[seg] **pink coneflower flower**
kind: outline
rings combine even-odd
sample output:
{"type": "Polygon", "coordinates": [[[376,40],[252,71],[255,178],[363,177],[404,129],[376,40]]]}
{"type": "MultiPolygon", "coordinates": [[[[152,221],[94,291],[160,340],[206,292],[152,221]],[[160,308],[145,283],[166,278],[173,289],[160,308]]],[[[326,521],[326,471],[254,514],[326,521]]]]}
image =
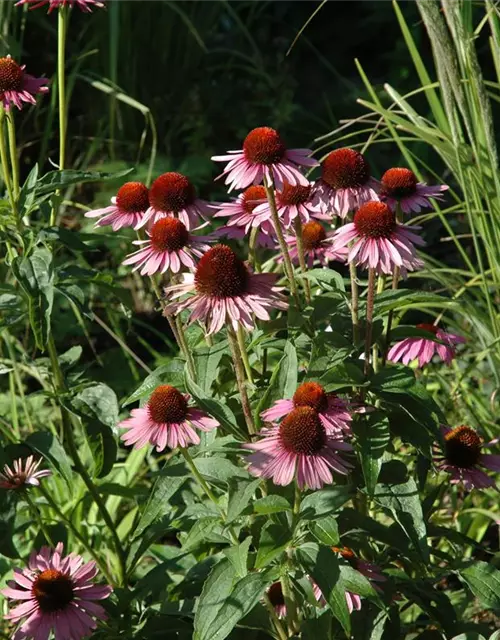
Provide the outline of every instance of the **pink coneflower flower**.
{"type": "Polygon", "coordinates": [[[421,337],[409,337],[395,344],[388,353],[388,360],[394,362],[403,362],[406,366],[415,359],[418,359],[418,366],[421,368],[430,362],[436,354],[448,366],[455,357],[455,346],[467,342],[464,337],[446,332],[435,325],[426,323],[416,324],[416,328],[427,331],[435,336],[437,340],[441,340],[444,344],[441,344],[429,338],[421,337]]]}
{"type": "Polygon", "coordinates": [[[486,488],[495,486],[495,481],[477,467],[482,467],[500,473],[500,455],[486,454],[481,453],[482,446],[487,448],[497,444],[499,439],[495,439],[485,444],[476,431],[469,427],[463,425],[452,429],[442,424],[441,429],[444,440],[444,451],[434,456],[440,470],[451,473],[451,484],[462,483],[467,490],[474,488],[486,488]]]}
{"type": "Polygon", "coordinates": [[[166,307],[165,312],[177,314],[186,309],[191,309],[190,323],[199,320],[206,324],[207,334],[217,333],[229,321],[236,330],[239,324],[251,331],[254,327],[254,316],[262,320],[270,320],[268,309],[274,308],[284,310],[289,306],[281,292],[284,288],[276,286],[278,275],[269,273],[253,274],[247,266],[228,246],[220,244],[209,249],[200,260],[194,274],[184,274],[184,283],[166,288],[165,293],[173,299],[194,291],[194,295],[182,302],[173,302],[166,307]]]}
{"type": "Polygon", "coordinates": [[[200,218],[204,219],[213,212],[213,206],[197,197],[195,187],[187,177],[177,172],[168,172],[159,176],[153,183],[149,191],[149,207],[142,221],[141,227],[148,222],[153,223],[164,217],[178,217],[184,224],[188,230],[200,224],[200,218]]]}
{"type": "Polygon", "coordinates": [[[66,6],[76,6],[83,11],[88,12],[92,12],[92,6],[97,7],[103,7],[104,3],[98,0],[19,0],[16,5],[30,4],[31,5],[30,9],[35,9],[45,5],[49,4],[48,14],[50,13],[55,9],[66,6]]]}
{"type": "Polygon", "coordinates": [[[243,143],[243,149],[234,151],[228,151],[228,155],[213,156],[211,160],[228,163],[221,175],[226,175],[225,184],[229,184],[229,192],[235,188],[243,189],[252,184],[258,184],[266,180],[269,186],[273,180],[276,186],[281,187],[286,182],[295,185],[309,185],[308,181],[300,171],[298,166],[313,167],[319,164],[316,160],[310,157],[312,151],[308,149],[294,149],[288,150],[277,131],[268,127],[259,127],[249,132],[243,143]]]}
{"type": "Polygon", "coordinates": [[[186,447],[190,444],[200,444],[200,438],[194,428],[204,431],[210,431],[219,426],[218,422],[197,408],[189,407],[190,396],[182,393],[170,385],[161,385],[156,388],[145,406],[131,410],[131,417],[121,422],[118,426],[128,430],[121,437],[126,445],[133,445],[137,450],[148,444],[155,446],[158,452],[162,451],[167,447],[174,449],[178,447],[186,447]]]}
{"type": "Polygon", "coordinates": [[[321,178],[315,185],[314,194],[319,200],[323,212],[337,215],[343,218],[351,211],[355,210],[367,202],[377,200],[379,183],[371,177],[369,165],[365,157],[357,151],[349,148],[342,148],[333,151],[323,160],[321,178]]]}
{"type": "Polygon", "coordinates": [[[406,168],[391,168],[384,173],[381,180],[381,184],[380,197],[394,210],[398,202],[403,213],[420,212],[422,208],[432,208],[431,198],[442,200],[442,193],[450,188],[446,185],[439,185],[429,186],[422,182],[418,182],[415,174],[410,170],[406,168]]]}
{"type": "Polygon", "coordinates": [[[261,204],[266,202],[266,191],[264,187],[259,185],[249,187],[234,200],[231,202],[218,205],[218,210],[213,217],[229,217],[227,224],[228,227],[236,227],[244,231],[244,235],[249,233],[254,227],[259,227],[262,232],[270,237],[274,236],[274,228],[271,220],[269,211],[260,213],[256,210],[261,204]]]}
{"type": "Polygon", "coordinates": [[[161,218],[155,222],[147,233],[150,239],[134,241],[134,244],[141,246],[138,250],[131,254],[123,261],[124,265],[136,264],[132,271],[140,270],[141,275],[152,275],[157,272],[164,273],[169,270],[176,274],[184,266],[190,269],[194,269],[196,265],[193,255],[199,258],[211,247],[205,243],[208,238],[192,236],[180,219],[174,218],[161,218]]]}
{"type": "Polygon", "coordinates": [[[3,473],[0,473],[0,488],[7,489],[20,489],[29,486],[39,486],[41,478],[52,475],[51,470],[38,470],[42,460],[41,458],[35,461],[34,456],[30,455],[25,459],[20,458],[13,461],[12,468],[7,465],[4,466],[3,473]]]}
{"type": "Polygon", "coordinates": [[[352,418],[348,410],[348,404],[333,393],[326,393],[323,387],[318,382],[306,382],[297,387],[292,399],[282,399],[275,402],[273,406],[260,414],[264,421],[275,422],[298,407],[310,407],[316,411],[327,434],[336,435],[351,434],[350,424],[352,418]]]}
{"type": "Polygon", "coordinates": [[[24,71],[25,65],[21,66],[9,56],[0,58],[0,98],[5,109],[9,110],[12,103],[19,109],[22,109],[22,103],[36,104],[35,95],[39,93],[48,93],[47,78],[36,78],[24,71]]]}
{"type": "MultiPolygon", "coordinates": [[[[313,217],[325,219],[331,219],[331,216],[327,216],[321,212],[319,204],[311,199],[312,184],[304,185],[292,185],[286,182],[281,189],[276,191],[275,196],[278,215],[283,224],[286,228],[290,227],[296,218],[299,218],[302,223],[306,223],[313,217]]],[[[270,206],[267,200],[256,208],[255,213],[256,214],[270,220],[271,216],[270,206]]]]}
{"type": "MultiPolygon", "coordinates": [[[[227,238],[233,240],[239,240],[248,239],[249,234],[247,234],[243,228],[225,225],[218,228],[213,232],[213,236],[217,238],[227,238]]],[[[275,236],[264,232],[259,229],[257,233],[256,243],[255,246],[271,249],[276,249],[276,240],[275,236]]]]}
{"type": "Polygon", "coordinates": [[[113,232],[125,227],[132,227],[137,230],[141,225],[142,221],[149,206],[148,191],[147,187],[143,184],[139,182],[127,182],[118,191],[116,196],[111,199],[112,205],[107,207],[89,211],[84,214],[87,218],[100,218],[95,225],[96,227],[100,226],[111,225],[113,232]]]}
{"type": "Polygon", "coordinates": [[[361,206],[355,214],[353,222],[346,224],[335,232],[333,240],[333,246],[336,251],[352,243],[348,253],[347,261],[363,267],[376,269],[377,273],[392,274],[396,266],[401,268],[402,272],[411,271],[421,267],[422,263],[416,256],[414,245],[424,245],[423,241],[415,232],[419,228],[402,225],[396,222],[395,213],[384,202],[372,201],[361,206]]]}
{"type": "Polygon", "coordinates": [[[295,477],[300,488],[307,486],[312,489],[319,489],[325,484],[330,484],[334,481],[330,468],[340,474],[347,474],[352,465],[341,458],[337,451],[351,451],[352,447],[340,439],[338,434],[332,435],[333,429],[326,429],[317,411],[309,406],[298,406],[290,411],[279,425],[262,428],[259,434],[263,436],[258,442],[248,444],[244,447],[257,452],[249,456],[249,471],[258,477],[271,478],[275,485],[289,485],[295,477]]]}
{"type": "MultiPolygon", "coordinates": [[[[348,249],[346,248],[335,250],[332,245],[333,232],[327,233],[322,225],[318,222],[314,220],[310,221],[302,225],[302,236],[305,258],[308,268],[312,268],[315,261],[319,261],[322,265],[327,266],[329,262],[336,261],[345,262],[348,254],[348,249]]],[[[290,257],[295,264],[299,264],[299,255],[296,236],[289,235],[285,235],[290,257]]],[[[283,257],[280,253],[276,258],[277,262],[283,262],[283,257]]]]}
{"type": "Polygon", "coordinates": [[[91,580],[98,574],[95,562],[84,563],[83,557],[73,553],[63,557],[63,543],[58,543],[55,549],[43,546],[39,552],[34,551],[30,556],[27,569],[22,570],[14,569],[14,581],[8,582],[8,587],[1,590],[2,594],[8,598],[22,602],[8,613],[5,618],[14,622],[24,621],[13,637],[14,640],[32,639],[37,640],[47,640],[52,630],[56,638],[78,640],[91,634],[97,625],[95,619],[101,621],[107,618],[104,608],[93,601],[107,598],[113,590],[109,585],[95,585],[91,580]]]}

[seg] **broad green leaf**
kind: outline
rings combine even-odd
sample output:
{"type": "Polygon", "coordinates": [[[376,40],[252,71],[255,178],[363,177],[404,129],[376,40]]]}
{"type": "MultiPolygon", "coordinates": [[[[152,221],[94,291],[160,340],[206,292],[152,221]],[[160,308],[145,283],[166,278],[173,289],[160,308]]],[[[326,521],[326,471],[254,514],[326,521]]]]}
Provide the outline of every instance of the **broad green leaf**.
{"type": "Polygon", "coordinates": [[[246,509],[256,490],[261,483],[260,479],[250,481],[246,479],[233,478],[229,479],[228,501],[227,514],[227,521],[231,522],[235,519],[246,509]]]}
{"type": "Polygon", "coordinates": [[[231,479],[240,478],[249,479],[250,477],[247,471],[241,467],[234,465],[228,458],[215,457],[198,457],[194,459],[194,463],[197,469],[209,482],[218,483],[229,483],[231,479]]]}
{"type": "Polygon", "coordinates": [[[104,477],[110,473],[116,460],[118,449],[117,443],[114,435],[112,429],[96,419],[82,417],[81,419],[84,427],[87,443],[91,452],[94,463],[94,475],[97,477],[104,477]]]}
{"type": "Polygon", "coordinates": [[[21,217],[29,216],[35,200],[35,189],[38,178],[38,172],[39,170],[37,162],[31,170],[21,189],[19,197],[19,210],[21,214],[21,217]]]}
{"type": "Polygon", "coordinates": [[[220,362],[224,353],[228,352],[228,341],[225,340],[210,347],[204,347],[196,349],[193,354],[194,361],[197,375],[197,379],[204,392],[208,394],[217,375],[220,362]]]}
{"type": "Polygon", "coordinates": [[[345,595],[345,589],[340,572],[340,568],[338,560],[335,554],[328,547],[319,547],[314,543],[306,543],[297,549],[297,557],[300,563],[306,572],[316,583],[319,587],[333,614],[339,621],[348,637],[350,636],[350,618],[345,595]]]}
{"type": "Polygon", "coordinates": [[[274,523],[270,522],[262,528],[255,564],[255,569],[264,568],[283,553],[291,539],[291,533],[284,527],[274,523]]]}
{"type": "Polygon", "coordinates": [[[429,551],[426,538],[427,534],[419,495],[417,486],[413,478],[409,478],[406,482],[399,484],[379,484],[376,488],[374,495],[375,501],[390,512],[395,521],[398,522],[412,543],[414,547],[420,554],[424,562],[428,562],[429,558],[429,551]]]}
{"type": "Polygon", "coordinates": [[[63,447],[55,435],[48,431],[39,431],[29,435],[25,442],[27,446],[39,453],[60,473],[67,483],[69,488],[73,489],[73,481],[71,463],[63,447]]]}
{"type": "Polygon", "coordinates": [[[193,552],[198,548],[208,543],[213,544],[221,544],[228,545],[231,541],[229,536],[223,531],[220,515],[200,518],[194,524],[184,540],[183,538],[182,547],[185,552],[193,552]]]}
{"type": "Polygon", "coordinates": [[[113,174],[96,171],[87,171],[71,170],[55,171],[49,172],[37,180],[36,189],[36,195],[41,196],[52,193],[73,184],[82,184],[87,182],[106,181],[117,180],[126,176],[133,172],[133,169],[128,169],[113,174]]]}
{"type": "Polygon", "coordinates": [[[369,495],[372,496],[376,485],[382,464],[382,460],[386,449],[390,441],[390,433],[388,420],[379,411],[375,413],[357,416],[353,423],[353,429],[356,436],[356,443],[361,463],[366,486],[369,495]]]}
{"type": "Polygon", "coordinates": [[[341,291],[345,291],[344,279],[340,273],[328,268],[323,269],[321,268],[315,268],[310,270],[309,270],[302,274],[297,274],[296,278],[305,278],[309,280],[315,281],[321,284],[325,284],[341,291]]]}
{"type": "Polygon", "coordinates": [[[256,514],[265,515],[291,510],[292,508],[289,502],[284,497],[276,495],[268,495],[253,502],[253,509],[256,514]]]}
{"type": "Polygon", "coordinates": [[[97,383],[85,388],[76,394],[72,400],[72,406],[79,415],[87,417],[96,420],[113,429],[117,426],[119,412],[116,395],[112,389],[103,383],[97,383]]]}
{"type": "Polygon", "coordinates": [[[223,550],[224,555],[229,559],[233,566],[238,577],[244,577],[248,572],[247,565],[249,548],[252,542],[251,536],[248,536],[243,542],[223,550]]]}
{"type": "Polygon", "coordinates": [[[314,537],[322,544],[330,546],[337,545],[339,541],[339,535],[337,521],[332,515],[316,520],[312,520],[309,524],[309,528],[314,537]]]}
{"type": "Polygon", "coordinates": [[[184,362],[179,358],[174,358],[169,362],[159,367],[146,377],[136,390],[126,398],[122,405],[124,407],[151,394],[160,384],[169,384],[182,390],[184,386],[184,362]]]}
{"type": "Polygon", "coordinates": [[[361,596],[376,600],[380,600],[377,592],[368,578],[364,576],[361,572],[348,565],[340,565],[340,574],[344,585],[347,590],[361,596]]]}
{"type": "Polygon", "coordinates": [[[317,491],[308,495],[302,500],[300,510],[301,518],[309,520],[314,520],[331,514],[337,511],[351,498],[350,489],[346,486],[336,486],[317,491]]]}
{"type": "Polygon", "coordinates": [[[383,316],[391,310],[396,310],[399,312],[411,308],[437,308],[442,309],[454,305],[454,302],[437,294],[425,291],[399,289],[397,290],[388,290],[381,293],[375,297],[374,312],[374,317],[383,316]]]}
{"type": "Polygon", "coordinates": [[[481,561],[476,561],[471,566],[460,570],[459,574],[469,587],[474,595],[478,598],[483,606],[500,611],[500,571],[491,564],[481,561]]]}

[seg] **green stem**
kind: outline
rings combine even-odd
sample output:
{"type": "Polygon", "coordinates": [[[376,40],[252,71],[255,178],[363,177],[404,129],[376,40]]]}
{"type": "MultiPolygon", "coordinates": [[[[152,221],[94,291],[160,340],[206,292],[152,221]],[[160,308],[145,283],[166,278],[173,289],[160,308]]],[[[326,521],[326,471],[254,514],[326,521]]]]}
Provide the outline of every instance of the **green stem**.
{"type": "Polygon", "coordinates": [[[109,572],[107,567],[93,548],[85,539],[72,522],[59,507],[50,494],[41,484],[38,489],[47,501],[50,507],[56,514],[59,519],[65,522],[72,532],[75,537],[81,544],[95,561],[108,582],[108,583],[113,584],[113,579],[109,572]]]}
{"type": "MultiPolygon", "coordinates": [[[[119,580],[120,585],[124,585],[126,574],[126,556],[117,532],[116,528],[103,500],[91,478],[84,464],[79,456],[73,433],[72,417],[65,407],[61,405],[60,409],[66,445],[73,460],[76,471],[81,477],[93,499],[103,519],[110,531],[119,561],[119,567],[120,571],[119,580]]],[[[57,353],[52,335],[50,335],[47,346],[55,381],[56,390],[60,393],[65,393],[67,390],[65,381],[61,370],[59,364],[57,353]]]]}
{"type": "Polygon", "coordinates": [[[353,342],[356,347],[359,341],[359,290],[357,280],[356,266],[353,261],[349,264],[351,284],[351,312],[353,335],[353,342]]]}
{"type": "MultiPolygon", "coordinates": [[[[33,431],[33,425],[30,417],[22,383],[17,364],[16,356],[8,334],[6,334],[5,341],[13,369],[13,375],[18,391],[22,404],[27,424],[31,431],[33,431]]],[[[14,399],[15,401],[15,394],[14,399]]]]}
{"type": "Polygon", "coordinates": [[[12,427],[17,439],[20,440],[19,420],[17,406],[17,398],[15,382],[15,377],[13,372],[9,372],[9,391],[11,398],[12,427]]]}
{"type": "MultiPolygon", "coordinates": [[[[391,332],[394,314],[393,310],[391,309],[388,314],[386,333],[385,342],[385,347],[382,359],[382,365],[384,366],[386,362],[390,346],[390,334],[391,332]]],[[[396,266],[394,269],[392,284],[392,290],[397,290],[398,288],[400,276],[400,268],[396,266]]]]}
{"type": "Polygon", "coordinates": [[[252,228],[250,235],[249,242],[249,254],[248,261],[249,263],[257,273],[260,271],[260,266],[258,262],[257,255],[256,246],[259,230],[259,226],[252,228]]]}
{"type": "Polygon", "coordinates": [[[6,115],[9,143],[9,147],[12,171],[13,193],[17,205],[20,190],[19,167],[15,127],[13,110],[10,110],[6,115]]]}
{"type": "Polygon", "coordinates": [[[294,636],[299,627],[297,606],[289,574],[287,573],[281,577],[282,590],[286,608],[288,629],[289,635],[294,636]]]}
{"type": "Polygon", "coordinates": [[[266,193],[270,208],[273,225],[277,236],[284,262],[285,273],[289,282],[290,290],[296,302],[298,308],[300,308],[300,301],[298,295],[297,288],[295,280],[293,267],[287,247],[277,209],[274,190],[274,182],[271,186],[265,185],[266,193]]]}
{"type": "Polygon", "coordinates": [[[249,361],[248,354],[246,349],[245,338],[242,326],[238,325],[237,336],[238,344],[245,371],[248,381],[253,385],[253,377],[251,367],[249,361]]]}
{"type": "Polygon", "coordinates": [[[366,309],[366,320],[365,343],[365,367],[364,365],[365,375],[368,375],[370,368],[370,351],[372,339],[373,321],[373,312],[375,293],[375,281],[376,273],[374,268],[369,268],[369,275],[366,309]]]}
{"type": "MultiPolygon", "coordinates": [[[[302,224],[299,217],[296,217],[294,223],[294,227],[297,245],[298,255],[302,274],[305,274],[307,270],[302,232],[302,224]]],[[[306,302],[309,304],[311,300],[311,292],[309,279],[305,278],[303,279],[306,302]]]]}
{"type": "Polygon", "coordinates": [[[267,594],[266,593],[263,597],[264,603],[269,613],[270,618],[276,630],[279,640],[288,640],[288,635],[285,630],[267,594]]]}
{"type": "Polygon", "coordinates": [[[15,217],[18,230],[20,230],[20,226],[17,211],[17,203],[14,194],[11,177],[7,152],[7,147],[5,137],[5,128],[4,124],[5,120],[5,110],[2,104],[0,106],[0,160],[2,167],[3,178],[7,191],[9,200],[12,210],[12,212],[15,217]]]}
{"type": "Polygon", "coordinates": [[[66,143],[67,121],[66,88],[65,69],[65,55],[68,15],[67,8],[64,6],[58,10],[58,26],[57,65],[57,74],[59,109],[59,168],[62,172],[65,168],[66,143]]]}
{"type": "Polygon", "coordinates": [[[40,512],[39,512],[38,508],[29,495],[29,490],[24,491],[24,497],[29,506],[31,512],[34,518],[38,523],[43,534],[46,540],[51,546],[55,548],[56,544],[54,542],[50,533],[47,529],[44,522],[40,512]]]}
{"type": "Polygon", "coordinates": [[[239,347],[237,337],[234,330],[229,323],[227,326],[227,334],[231,352],[236,374],[236,378],[243,411],[249,435],[252,435],[256,433],[246,387],[244,370],[244,366],[239,347]]]}

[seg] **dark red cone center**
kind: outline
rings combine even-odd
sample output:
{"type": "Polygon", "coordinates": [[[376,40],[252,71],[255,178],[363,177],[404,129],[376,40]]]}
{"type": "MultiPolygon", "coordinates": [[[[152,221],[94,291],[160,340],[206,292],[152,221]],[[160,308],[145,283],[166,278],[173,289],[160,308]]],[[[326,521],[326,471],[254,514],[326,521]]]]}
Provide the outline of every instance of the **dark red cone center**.
{"type": "Polygon", "coordinates": [[[184,224],[176,218],[168,217],[160,219],[154,223],[150,231],[151,243],[154,248],[159,251],[177,251],[185,247],[189,240],[189,233],[184,224]]]}
{"type": "Polygon", "coordinates": [[[333,189],[357,188],[366,184],[370,177],[370,169],[368,163],[362,154],[350,148],[342,148],[333,151],[326,157],[322,164],[322,180],[333,189]]]}
{"type": "Polygon", "coordinates": [[[316,249],[320,247],[322,242],[326,239],[326,231],[320,223],[314,220],[311,220],[302,226],[302,232],[304,249],[308,251],[316,249]]]}
{"type": "Polygon", "coordinates": [[[266,189],[262,186],[258,185],[249,187],[242,193],[242,206],[246,213],[251,214],[256,206],[266,201],[266,189]]]}
{"type": "Polygon", "coordinates": [[[177,389],[169,385],[161,385],[155,389],[150,398],[148,404],[148,409],[150,417],[156,424],[173,423],[181,423],[186,419],[188,408],[187,400],[177,389]]]}
{"type": "Polygon", "coordinates": [[[316,411],[312,408],[308,406],[299,406],[291,411],[281,422],[279,430],[283,446],[290,453],[306,455],[313,455],[319,452],[324,446],[326,442],[326,433],[324,428],[316,411]]]}
{"type": "Polygon", "coordinates": [[[187,177],[177,172],[169,172],[159,176],[153,183],[149,191],[149,201],[152,207],[157,211],[170,212],[177,213],[193,203],[196,197],[195,188],[187,177]]]}
{"type": "Polygon", "coordinates": [[[417,186],[417,179],[414,173],[410,170],[406,168],[391,168],[384,173],[381,180],[381,193],[386,196],[396,199],[401,199],[412,195],[416,192],[417,186]]]}
{"type": "Polygon", "coordinates": [[[286,148],[277,131],[269,127],[259,127],[251,131],[246,137],[243,144],[243,148],[246,159],[253,163],[269,165],[279,162],[285,154],[286,148]]]}
{"type": "Polygon", "coordinates": [[[427,323],[421,323],[416,325],[416,329],[421,329],[427,331],[436,335],[438,330],[439,330],[437,326],[433,324],[427,323]]]}
{"type": "Polygon", "coordinates": [[[0,58],[0,93],[7,91],[19,91],[22,87],[24,72],[20,65],[18,64],[12,59],[8,57],[0,58]]]}
{"type": "Polygon", "coordinates": [[[198,264],[195,275],[195,285],[198,293],[219,298],[225,298],[239,296],[246,293],[249,279],[249,271],[241,259],[226,245],[219,244],[213,247],[203,255],[198,264]]]}
{"type": "Polygon", "coordinates": [[[268,589],[267,594],[271,603],[274,607],[283,606],[285,602],[281,584],[279,581],[272,584],[268,589]]]}
{"type": "Polygon", "coordinates": [[[354,225],[359,235],[366,237],[375,239],[382,238],[389,238],[396,229],[396,223],[395,214],[384,202],[372,201],[361,206],[354,216],[354,225]]]}
{"type": "Polygon", "coordinates": [[[283,206],[298,205],[302,204],[308,201],[311,190],[311,185],[304,186],[302,185],[292,185],[288,183],[284,183],[282,191],[278,193],[278,198],[279,204],[283,206]]]}
{"type": "Polygon", "coordinates": [[[294,406],[296,407],[305,406],[310,407],[319,412],[323,411],[328,407],[327,395],[323,388],[319,383],[313,382],[305,382],[298,387],[293,397],[294,406]]]}
{"type": "Polygon", "coordinates": [[[481,453],[482,438],[471,428],[463,425],[452,430],[445,435],[445,457],[447,463],[462,468],[471,468],[475,466],[479,460],[481,453]]]}
{"type": "Polygon", "coordinates": [[[43,613],[52,613],[65,609],[74,598],[73,582],[70,576],[54,569],[48,569],[39,574],[33,583],[32,588],[32,593],[43,613]]]}
{"type": "Polygon", "coordinates": [[[148,190],[146,186],[139,182],[127,182],[119,190],[116,197],[116,203],[119,209],[127,213],[143,213],[148,209],[149,205],[148,190]]]}

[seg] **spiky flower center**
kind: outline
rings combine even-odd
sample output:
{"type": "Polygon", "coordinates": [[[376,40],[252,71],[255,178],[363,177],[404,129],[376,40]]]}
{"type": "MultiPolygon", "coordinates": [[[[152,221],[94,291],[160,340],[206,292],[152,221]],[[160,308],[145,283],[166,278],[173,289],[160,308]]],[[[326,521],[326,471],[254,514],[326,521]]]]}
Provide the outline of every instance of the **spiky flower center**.
{"type": "Polygon", "coordinates": [[[74,587],[73,582],[70,576],[54,569],[47,569],[39,574],[32,584],[32,593],[43,613],[53,613],[65,609],[74,598],[74,587]]]}
{"type": "Polygon", "coordinates": [[[412,195],[416,192],[417,186],[417,179],[414,173],[410,170],[406,168],[391,168],[384,173],[381,180],[381,191],[383,195],[396,199],[401,199],[412,195]]]}
{"type": "Polygon", "coordinates": [[[152,394],[148,403],[148,409],[150,417],[156,424],[173,423],[182,423],[186,418],[188,410],[188,406],[186,398],[175,388],[169,385],[159,385],[152,394]]]}
{"type": "Polygon", "coordinates": [[[308,406],[299,406],[291,411],[283,420],[280,425],[279,431],[284,448],[289,452],[294,454],[313,455],[317,453],[322,449],[326,442],[326,433],[317,413],[314,409],[308,406]]]}
{"type": "Polygon", "coordinates": [[[307,406],[319,412],[324,411],[327,407],[328,404],[327,395],[323,387],[319,383],[313,382],[305,382],[298,387],[295,392],[293,398],[293,402],[295,407],[307,406]]]}
{"type": "Polygon", "coordinates": [[[278,132],[270,127],[259,127],[251,131],[246,137],[243,144],[243,148],[246,159],[250,162],[258,164],[270,165],[279,162],[285,154],[286,148],[278,132]]]}
{"type": "Polygon", "coordinates": [[[251,214],[256,206],[266,201],[266,189],[262,186],[258,185],[249,187],[242,193],[242,206],[246,213],[251,214]]]}
{"type": "Polygon", "coordinates": [[[226,245],[219,244],[213,247],[203,255],[198,264],[195,275],[195,285],[198,293],[218,298],[226,298],[240,296],[246,292],[249,279],[249,273],[243,261],[226,245]]]}
{"type": "Polygon", "coordinates": [[[354,224],[357,231],[360,236],[376,239],[383,238],[389,238],[396,229],[396,223],[395,214],[385,203],[376,201],[370,201],[360,207],[354,216],[354,224]]]}
{"type": "Polygon", "coordinates": [[[427,331],[436,335],[438,331],[438,327],[436,325],[428,323],[421,323],[416,325],[416,328],[419,329],[427,331]]]}
{"type": "Polygon", "coordinates": [[[341,547],[333,546],[331,550],[340,555],[345,559],[348,560],[352,560],[356,558],[356,556],[352,549],[349,549],[351,548],[345,546],[341,547]]]}
{"type": "Polygon", "coordinates": [[[267,594],[271,603],[274,607],[283,606],[285,602],[281,584],[279,581],[272,584],[268,589],[267,594]]]}
{"type": "Polygon", "coordinates": [[[350,148],[343,148],[332,151],[325,159],[322,165],[322,180],[333,189],[357,188],[366,184],[370,177],[370,169],[368,163],[362,154],[350,148]]]}
{"type": "Polygon", "coordinates": [[[150,231],[151,243],[154,249],[158,251],[166,251],[170,252],[177,251],[185,247],[189,239],[189,233],[183,223],[176,218],[169,217],[158,220],[154,223],[150,231]]]}
{"type": "Polygon", "coordinates": [[[15,62],[11,57],[4,57],[0,59],[0,93],[8,91],[19,91],[22,87],[24,72],[20,65],[15,62]]]}
{"type": "Polygon", "coordinates": [[[471,428],[463,425],[457,427],[450,431],[444,436],[445,444],[445,457],[447,463],[462,468],[471,468],[475,466],[479,460],[481,453],[482,438],[471,428]]]}
{"type": "Polygon", "coordinates": [[[316,249],[320,247],[322,243],[326,238],[326,231],[320,223],[314,220],[311,220],[302,226],[302,232],[304,249],[308,251],[316,249]]]}
{"type": "Polygon", "coordinates": [[[311,190],[311,185],[304,186],[302,185],[292,185],[286,182],[285,181],[282,191],[278,195],[279,202],[282,206],[299,205],[308,201],[311,190]]]}
{"type": "Polygon", "coordinates": [[[148,189],[144,184],[139,182],[126,182],[119,190],[116,197],[116,203],[118,208],[125,213],[143,213],[149,208],[148,189]]]}
{"type": "Polygon", "coordinates": [[[175,172],[168,172],[159,176],[153,183],[149,191],[149,202],[156,211],[170,212],[177,213],[193,203],[196,197],[195,188],[187,177],[182,174],[175,172]]]}

